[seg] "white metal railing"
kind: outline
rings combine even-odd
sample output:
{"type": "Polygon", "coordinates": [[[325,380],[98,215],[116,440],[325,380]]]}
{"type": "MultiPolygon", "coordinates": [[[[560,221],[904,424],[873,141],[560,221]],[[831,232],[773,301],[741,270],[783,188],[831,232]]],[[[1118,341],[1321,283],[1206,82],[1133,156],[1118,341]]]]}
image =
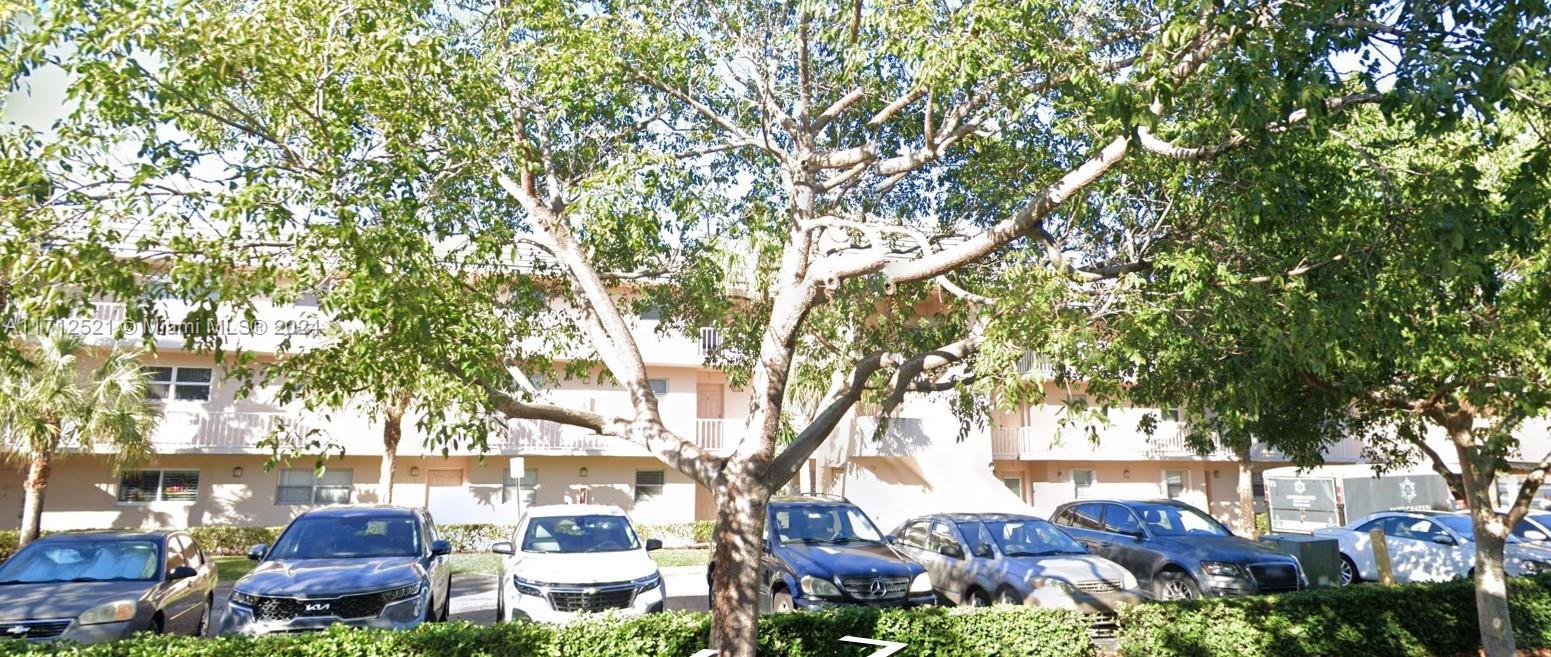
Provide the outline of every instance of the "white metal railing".
{"type": "Polygon", "coordinates": [[[492,436],[486,445],[492,450],[541,451],[580,452],[645,452],[642,448],[624,439],[592,433],[584,429],[547,421],[523,421],[509,424],[505,436],[492,436]]]}
{"type": "Polygon", "coordinates": [[[697,418],[695,439],[698,446],[702,448],[714,451],[729,449],[735,444],[743,429],[746,420],[742,418],[697,418]]]}
{"type": "Polygon", "coordinates": [[[993,458],[1007,460],[1018,459],[1021,453],[1020,444],[1020,431],[1031,427],[1001,427],[994,430],[992,434],[992,450],[993,458]]]}
{"type": "Polygon", "coordinates": [[[1054,376],[1054,367],[1048,358],[1031,350],[1025,352],[1019,359],[1016,366],[1018,373],[1028,375],[1036,375],[1043,378],[1050,378],[1054,376]]]}
{"type": "Polygon", "coordinates": [[[718,329],[711,327],[703,327],[700,329],[699,354],[703,359],[719,349],[722,341],[722,337],[718,329]]]}

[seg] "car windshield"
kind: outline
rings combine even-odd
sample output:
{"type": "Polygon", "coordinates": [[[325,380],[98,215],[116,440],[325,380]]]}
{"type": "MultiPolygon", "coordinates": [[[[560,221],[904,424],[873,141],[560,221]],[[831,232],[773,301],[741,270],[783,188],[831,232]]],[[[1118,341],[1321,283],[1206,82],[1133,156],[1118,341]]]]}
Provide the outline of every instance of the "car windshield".
{"type": "MultiPolygon", "coordinates": [[[[1470,518],[1466,516],[1450,515],[1440,515],[1432,517],[1437,522],[1451,530],[1462,539],[1468,541],[1474,541],[1473,531],[1470,518]]],[[[1518,541],[1510,537],[1511,541],[1516,542],[1518,541]]]]}
{"type": "Polygon", "coordinates": [[[640,544],[627,518],[617,515],[580,515],[533,518],[529,523],[522,544],[522,551],[536,553],[587,553],[628,551],[638,549],[640,544]]]}
{"type": "Polygon", "coordinates": [[[417,557],[422,554],[421,533],[414,518],[408,515],[307,515],[294,520],[274,545],[267,558],[296,560],[321,559],[407,557],[417,557]]]}
{"type": "Polygon", "coordinates": [[[868,518],[856,507],[834,504],[830,505],[782,505],[773,511],[774,528],[780,543],[829,543],[878,542],[882,540],[882,535],[868,518]]]}
{"type": "Polygon", "coordinates": [[[966,536],[983,536],[982,530],[990,535],[1001,553],[1008,557],[1028,557],[1070,554],[1086,554],[1087,550],[1065,533],[1047,521],[1035,519],[1006,520],[960,523],[961,532],[966,536]]]}
{"type": "Polygon", "coordinates": [[[66,542],[45,542],[28,546],[0,565],[0,584],[103,581],[148,581],[157,578],[160,559],[157,544],[146,540],[74,540],[66,542]]]}
{"type": "Polygon", "coordinates": [[[1134,504],[1133,509],[1138,512],[1150,533],[1155,536],[1227,536],[1231,533],[1218,522],[1205,514],[1191,507],[1169,504],[1134,504]]]}

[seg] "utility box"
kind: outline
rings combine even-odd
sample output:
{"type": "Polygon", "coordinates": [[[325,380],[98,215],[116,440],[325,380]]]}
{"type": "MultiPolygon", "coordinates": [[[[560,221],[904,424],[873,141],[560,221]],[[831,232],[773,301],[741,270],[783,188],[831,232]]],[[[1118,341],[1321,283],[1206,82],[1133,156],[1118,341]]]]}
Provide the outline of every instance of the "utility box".
{"type": "Polygon", "coordinates": [[[1311,588],[1326,588],[1340,585],[1340,553],[1337,539],[1293,534],[1269,534],[1259,539],[1278,551],[1296,557],[1299,562],[1311,588]]]}

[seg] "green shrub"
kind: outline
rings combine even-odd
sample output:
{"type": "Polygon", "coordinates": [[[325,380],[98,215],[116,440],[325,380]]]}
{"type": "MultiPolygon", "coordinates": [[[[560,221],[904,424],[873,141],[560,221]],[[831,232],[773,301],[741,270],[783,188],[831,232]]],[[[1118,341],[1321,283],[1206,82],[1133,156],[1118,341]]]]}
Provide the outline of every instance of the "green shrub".
{"type": "Polygon", "coordinates": [[[636,528],[643,538],[648,539],[655,538],[661,540],[670,547],[684,547],[710,544],[714,526],[714,521],[696,521],[689,523],[658,524],[641,525],[636,528]]]}
{"type": "Polygon", "coordinates": [[[439,525],[437,528],[441,538],[450,542],[454,552],[462,553],[487,551],[491,543],[510,540],[515,527],[511,525],[481,524],[458,524],[456,525],[439,525]]]}
{"type": "Polygon", "coordinates": [[[273,544],[283,528],[228,526],[206,526],[190,528],[186,531],[210,554],[227,556],[245,554],[253,545],[264,544],[273,544]]]}
{"type": "Polygon", "coordinates": [[[19,532],[16,530],[0,530],[0,562],[8,558],[19,548],[19,532]]]}
{"type": "MultiPolygon", "coordinates": [[[[1433,656],[1475,653],[1479,647],[1473,584],[1463,581],[1439,584],[1417,584],[1389,588],[1370,585],[1286,595],[1143,604],[1127,610],[1122,617],[1119,651],[1126,657],[1182,656],[1201,657],[1306,657],[1433,656]]],[[[1551,577],[1512,579],[1510,601],[1518,646],[1525,649],[1551,647],[1551,577]]]]}
{"type": "MultiPolygon", "coordinates": [[[[462,624],[431,624],[404,633],[335,627],[324,633],[253,638],[233,637],[210,639],[142,635],[126,641],[90,646],[72,646],[0,641],[0,655],[30,655],[42,657],[290,657],[689,657],[708,645],[709,617],[701,613],[672,612],[633,618],[605,618],[559,626],[506,624],[484,627],[462,624]]],[[[841,641],[841,637],[852,636],[903,642],[910,646],[901,656],[918,657],[1090,657],[1093,653],[1080,618],[1068,612],[1025,608],[884,610],[857,608],[825,612],[767,616],[760,620],[760,656],[765,657],[861,657],[876,652],[878,647],[841,641]]]]}

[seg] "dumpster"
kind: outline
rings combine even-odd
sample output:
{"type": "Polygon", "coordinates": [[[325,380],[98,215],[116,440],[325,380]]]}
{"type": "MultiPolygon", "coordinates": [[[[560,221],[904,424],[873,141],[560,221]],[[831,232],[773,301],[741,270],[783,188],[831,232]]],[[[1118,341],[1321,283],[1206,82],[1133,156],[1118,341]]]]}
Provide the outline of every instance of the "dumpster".
{"type": "Polygon", "coordinates": [[[1320,588],[1340,586],[1340,555],[1338,541],[1334,539],[1296,534],[1269,534],[1259,539],[1278,551],[1296,557],[1299,562],[1311,588],[1320,588]]]}

